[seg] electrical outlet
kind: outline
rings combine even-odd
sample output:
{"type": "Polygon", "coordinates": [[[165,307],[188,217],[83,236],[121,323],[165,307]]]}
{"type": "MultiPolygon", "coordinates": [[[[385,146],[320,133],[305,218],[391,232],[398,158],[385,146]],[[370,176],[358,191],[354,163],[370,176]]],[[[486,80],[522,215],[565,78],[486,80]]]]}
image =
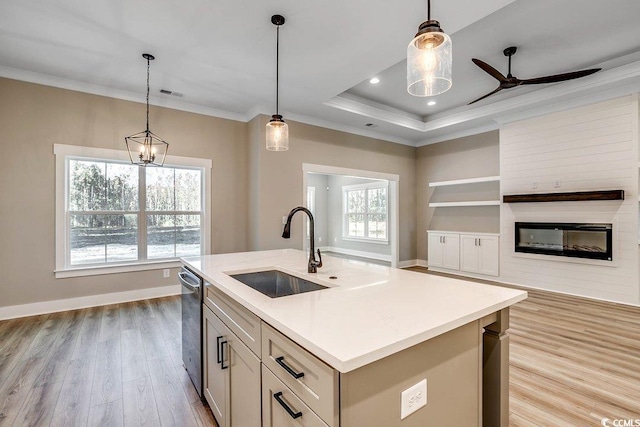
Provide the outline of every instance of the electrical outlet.
{"type": "Polygon", "coordinates": [[[337,242],[337,237],[334,237],[334,242],[337,242]]]}
{"type": "Polygon", "coordinates": [[[282,219],[282,225],[286,225],[287,220],[287,216],[283,216],[282,219]]]}
{"type": "Polygon", "coordinates": [[[535,180],[532,184],[532,189],[537,189],[538,187],[538,182],[536,181],[535,180]]]}
{"type": "Polygon", "coordinates": [[[556,180],[554,183],[554,188],[560,188],[561,186],[561,182],[560,180],[556,180]]]}
{"type": "Polygon", "coordinates": [[[169,278],[170,276],[170,269],[164,269],[163,272],[163,277],[165,278],[169,278]]]}
{"type": "Polygon", "coordinates": [[[322,237],[318,237],[318,241],[321,242],[322,242],[322,237]]]}
{"type": "Polygon", "coordinates": [[[401,418],[402,420],[427,404],[427,380],[423,378],[423,380],[411,387],[405,390],[401,394],[401,418]]]}

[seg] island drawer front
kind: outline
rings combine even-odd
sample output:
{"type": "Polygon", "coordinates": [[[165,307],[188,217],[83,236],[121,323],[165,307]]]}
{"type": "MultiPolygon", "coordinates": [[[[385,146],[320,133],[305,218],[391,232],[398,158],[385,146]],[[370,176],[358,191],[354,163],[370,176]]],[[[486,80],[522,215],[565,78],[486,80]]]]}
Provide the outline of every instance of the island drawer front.
{"type": "Polygon", "coordinates": [[[255,354],[260,358],[261,352],[261,319],[258,317],[211,285],[207,285],[204,301],[205,303],[246,346],[255,354]]]}
{"type": "Polygon", "coordinates": [[[319,417],[312,410],[266,367],[262,364],[262,401],[263,427],[280,427],[285,426],[308,427],[328,427],[328,425],[319,417]],[[292,411],[293,415],[288,413],[282,404],[287,405],[288,409],[292,411]],[[278,397],[283,403],[279,402],[274,395],[278,395],[278,397]]]}
{"type": "Polygon", "coordinates": [[[267,324],[262,323],[262,362],[301,399],[330,426],[337,425],[339,405],[338,398],[339,377],[338,372],[289,339],[267,324]],[[305,374],[297,378],[301,374],[305,374]]]}

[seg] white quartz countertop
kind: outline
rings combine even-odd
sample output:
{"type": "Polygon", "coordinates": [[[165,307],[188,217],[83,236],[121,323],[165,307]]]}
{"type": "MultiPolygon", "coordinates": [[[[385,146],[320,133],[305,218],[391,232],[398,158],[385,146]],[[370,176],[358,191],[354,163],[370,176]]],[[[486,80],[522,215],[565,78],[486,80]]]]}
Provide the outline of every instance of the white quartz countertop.
{"type": "Polygon", "coordinates": [[[324,266],[315,274],[307,273],[307,255],[302,251],[287,249],[183,258],[183,262],[210,283],[338,371],[346,373],[498,311],[526,298],[527,292],[434,275],[419,273],[323,255],[324,266]],[[276,298],[271,298],[233,279],[229,274],[276,269],[330,287],[323,290],[276,298]]]}

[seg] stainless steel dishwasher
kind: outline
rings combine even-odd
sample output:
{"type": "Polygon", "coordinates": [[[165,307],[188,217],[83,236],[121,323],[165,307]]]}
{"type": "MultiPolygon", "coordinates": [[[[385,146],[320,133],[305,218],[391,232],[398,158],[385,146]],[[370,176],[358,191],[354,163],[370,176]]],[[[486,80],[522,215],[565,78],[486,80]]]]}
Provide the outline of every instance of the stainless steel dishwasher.
{"type": "Polygon", "coordinates": [[[183,266],[178,275],[182,290],[181,294],[182,322],[182,358],[184,366],[188,373],[201,399],[203,399],[202,389],[203,377],[202,366],[203,368],[202,335],[202,306],[204,290],[204,283],[202,278],[190,270],[183,266]]]}

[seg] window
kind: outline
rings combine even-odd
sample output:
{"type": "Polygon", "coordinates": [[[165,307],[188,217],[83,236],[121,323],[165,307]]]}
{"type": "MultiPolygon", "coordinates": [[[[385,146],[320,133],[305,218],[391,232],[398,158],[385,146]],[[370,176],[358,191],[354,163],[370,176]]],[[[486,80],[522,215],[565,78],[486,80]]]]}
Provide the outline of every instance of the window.
{"type": "MultiPolygon", "coordinates": [[[[56,187],[56,277],[67,277],[69,271],[83,270],[85,274],[98,274],[112,271],[113,267],[134,267],[138,269],[162,268],[157,262],[175,262],[179,257],[205,254],[209,251],[208,232],[208,202],[205,197],[209,185],[210,161],[168,156],[164,168],[141,167],[130,164],[126,152],[55,144],[57,182],[56,187]],[[110,271],[97,271],[109,267],[110,271]],[[152,263],[151,267],[139,268],[152,263]]],[[[126,268],[119,271],[128,271],[132,268],[126,268]]]]}
{"type": "Polygon", "coordinates": [[[343,208],[344,216],[343,237],[348,239],[377,241],[388,242],[388,235],[387,231],[388,219],[388,184],[373,183],[371,184],[343,186],[343,208]]]}

